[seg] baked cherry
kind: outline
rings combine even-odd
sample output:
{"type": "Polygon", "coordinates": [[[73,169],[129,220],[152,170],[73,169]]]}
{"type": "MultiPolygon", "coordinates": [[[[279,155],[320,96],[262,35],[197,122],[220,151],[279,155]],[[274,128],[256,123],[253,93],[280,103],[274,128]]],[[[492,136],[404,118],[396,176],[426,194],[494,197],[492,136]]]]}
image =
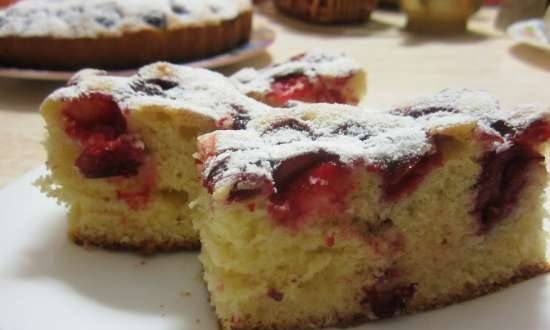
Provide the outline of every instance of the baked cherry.
{"type": "Polygon", "coordinates": [[[385,201],[394,202],[414,192],[424,179],[428,175],[436,168],[443,166],[443,158],[441,152],[437,151],[436,152],[404,161],[393,163],[383,171],[383,196],[385,201]]]}
{"type": "MultiPolygon", "coordinates": [[[[346,103],[346,99],[342,92],[342,89],[351,77],[337,78],[325,78],[319,77],[312,79],[304,75],[298,74],[277,78],[272,84],[272,90],[267,96],[267,102],[275,106],[284,106],[291,100],[307,102],[338,103],[346,103]]],[[[358,100],[349,100],[347,101],[355,104],[358,100]]]]}
{"type": "MultiPolygon", "coordinates": [[[[272,196],[269,211],[273,219],[276,223],[291,229],[299,229],[316,215],[341,214],[347,206],[346,201],[349,194],[353,189],[351,178],[352,170],[336,161],[324,161],[306,160],[302,158],[298,162],[295,170],[292,165],[286,165],[285,172],[291,173],[289,178],[277,183],[277,193],[272,196]]],[[[284,176],[279,172],[279,179],[284,176]]]]}
{"type": "Polygon", "coordinates": [[[126,121],[119,107],[110,96],[102,94],[93,94],[74,100],[68,101],[62,111],[66,121],[66,133],[84,143],[90,136],[99,134],[103,136],[107,139],[113,139],[126,132],[127,128],[126,121]]]}
{"type": "Polygon", "coordinates": [[[88,140],[84,149],[77,159],[75,164],[79,169],[82,175],[87,178],[106,178],[120,176],[128,177],[137,175],[139,170],[145,159],[143,144],[135,139],[127,136],[122,136],[113,140],[109,140],[100,135],[92,137],[88,140]]]}
{"type": "Polygon", "coordinates": [[[473,213],[479,224],[479,232],[484,233],[488,231],[497,223],[508,216],[513,211],[519,200],[519,196],[526,186],[530,168],[533,164],[544,162],[544,156],[537,151],[536,147],[550,138],[550,124],[543,120],[537,120],[522,131],[499,122],[493,125],[494,128],[509,139],[512,146],[504,150],[494,150],[486,153],[481,160],[482,170],[476,187],[477,193],[473,213]]]}
{"type": "Polygon", "coordinates": [[[68,135],[79,141],[82,150],[75,163],[81,174],[87,178],[106,178],[119,176],[128,177],[137,175],[145,159],[145,152],[143,143],[135,136],[128,134],[126,121],[120,108],[111,96],[95,93],[74,100],[68,101],[62,110],[65,120],[65,130],[68,135]]]}
{"type": "Polygon", "coordinates": [[[516,145],[507,150],[501,152],[493,151],[487,153],[481,161],[482,167],[482,171],[477,186],[477,194],[473,214],[476,216],[479,223],[479,231],[483,233],[489,230],[497,223],[509,215],[513,210],[517,203],[520,194],[527,184],[528,170],[531,164],[544,161],[544,157],[538,153],[524,146],[516,145]]]}

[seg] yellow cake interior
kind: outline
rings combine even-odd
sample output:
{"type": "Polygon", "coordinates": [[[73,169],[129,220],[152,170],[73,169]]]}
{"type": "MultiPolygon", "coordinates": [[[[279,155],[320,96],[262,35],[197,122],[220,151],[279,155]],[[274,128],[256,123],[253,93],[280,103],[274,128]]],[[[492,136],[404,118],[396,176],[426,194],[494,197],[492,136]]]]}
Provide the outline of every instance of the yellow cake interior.
{"type": "Polygon", "coordinates": [[[381,177],[360,166],[354,169],[351,177],[354,187],[346,200],[347,209],[336,215],[322,213],[322,208],[297,230],[283,226],[274,220],[264,196],[244,201],[229,202],[224,198],[202,192],[202,203],[209,205],[211,214],[206,220],[196,223],[200,231],[202,250],[200,258],[205,270],[204,274],[215,310],[223,329],[304,329],[328,326],[339,326],[442,306],[477,296],[548,271],[547,234],[543,228],[546,213],[543,204],[548,175],[543,161],[530,164],[526,187],[521,193],[513,212],[482,234],[472,211],[476,184],[481,172],[482,145],[477,138],[475,125],[463,125],[439,132],[446,137],[440,146],[444,165],[432,171],[412,193],[394,203],[382,202],[381,177]]]}
{"type": "Polygon", "coordinates": [[[79,151],[78,143],[68,138],[64,128],[62,114],[63,102],[49,101],[42,106],[42,114],[45,119],[48,135],[44,144],[48,154],[48,166],[51,171],[50,175],[42,179],[40,183],[42,190],[69,206],[69,235],[78,242],[108,247],[136,249],[144,252],[198,247],[198,235],[191,225],[189,204],[190,196],[196,196],[200,185],[193,157],[196,148],[196,135],[213,129],[213,123],[208,118],[175,109],[167,109],[163,107],[146,107],[129,111],[126,116],[129,129],[140,136],[151,159],[137,177],[128,178],[87,179],[82,176],[74,165],[79,151]],[[143,206],[133,207],[119,197],[120,192],[132,194],[141,191],[145,188],[151,189],[143,206]]]}

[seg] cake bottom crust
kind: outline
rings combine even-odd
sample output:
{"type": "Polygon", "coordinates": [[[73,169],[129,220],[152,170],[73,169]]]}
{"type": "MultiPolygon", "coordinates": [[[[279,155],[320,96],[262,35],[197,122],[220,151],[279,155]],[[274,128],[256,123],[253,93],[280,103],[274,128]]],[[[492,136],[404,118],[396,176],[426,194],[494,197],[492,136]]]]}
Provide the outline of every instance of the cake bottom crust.
{"type": "Polygon", "coordinates": [[[181,240],[166,240],[162,241],[154,240],[147,240],[139,242],[124,242],[118,239],[97,236],[93,236],[75,231],[73,231],[68,234],[70,238],[75,244],[86,247],[96,247],[113,251],[125,251],[136,252],[143,255],[151,255],[157,253],[168,253],[182,251],[199,251],[201,245],[199,241],[195,239],[181,240]]]}
{"type": "MultiPolygon", "coordinates": [[[[400,315],[413,314],[424,311],[437,309],[469,300],[492,293],[538,276],[550,272],[550,263],[544,263],[525,266],[517,270],[510,278],[496,282],[490,282],[482,283],[477,286],[467,286],[462,291],[452,295],[443,296],[438,299],[418,305],[412,306],[408,306],[400,315]]],[[[315,329],[325,327],[345,328],[358,326],[365,323],[380,320],[366,314],[354,314],[352,315],[332,315],[314,319],[313,318],[299,323],[288,323],[282,322],[278,324],[253,324],[255,325],[241,323],[239,326],[223,327],[223,322],[219,319],[220,329],[233,330],[284,330],[315,329]]]]}
{"type": "Polygon", "coordinates": [[[74,70],[90,67],[101,69],[126,69],[133,68],[156,61],[170,61],[175,62],[193,60],[220,53],[234,48],[246,42],[250,39],[252,27],[252,12],[244,12],[235,19],[224,21],[218,24],[210,24],[202,26],[192,26],[166,31],[141,31],[129,33],[119,37],[81,38],[77,39],[38,37],[12,37],[0,38],[0,65],[8,67],[61,70],[74,70]]]}

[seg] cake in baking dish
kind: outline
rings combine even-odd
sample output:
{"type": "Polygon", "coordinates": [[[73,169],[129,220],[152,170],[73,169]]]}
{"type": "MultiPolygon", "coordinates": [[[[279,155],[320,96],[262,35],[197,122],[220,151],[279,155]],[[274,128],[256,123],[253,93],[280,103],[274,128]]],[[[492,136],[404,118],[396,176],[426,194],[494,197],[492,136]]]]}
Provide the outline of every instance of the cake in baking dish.
{"type": "Polygon", "coordinates": [[[276,7],[282,12],[299,19],[315,23],[328,24],[353,23],[361,23],[367,21],[376,6],[377,0],[273,0],[276,7]]]}
{"type": "Polygon", "coordinates": [[[231,77],[242,92],[267,104],[274,106],[285,106],[289,101],[318,102],[349,104],[357,104],[362,99],[366,92],[366,74],[358,63],[343,53],[317,50],[313,50],[303,54],[295,56],[286,62],[277,64],[267,68],[259,70],[251,68],[242,69],[231,77]]]}
{"type": "Polygon", "coordinates": [[[48,134],[45,144],[48,155],[47,165],[51,173],[40,181],[41,189],[69,206],[69,235],[75,242],[106,247],[131,249],[147,253],[185,248],[196,248],[199,244],[198,235],[191,223],[192,216],[200,216],[201,209],[190,204],[199,192],[200,183],[193,156],[196,151],[196,136],[217,129],[242,129],[252,117],[275,109],[244,95],[230,79],[210,71],[161,63],[142,68],[134,77],[111,77],[100,71],[85,70],[75,76],[68,86],[52,93],[42,106],[41,113],[45,120],[48,134]]]}
{"type": "Polygon", "coordinates": [[[397,107],[389,112],[343,111],[328,105],[301,105],[291,109],[263,114],[251,120],[247,130],[216,131],[200,137],[198,156],[202,182],[209,192],[201,197],[209,206],[211,214],[197,223],[202,243],[201,259],[212,302],[223,329],[301,329],[349,325],[438,307],[478,296],[549,270],[544,222],[543,195],[548,179],[543,150],[550,136],[550,110],[528,105],[511,111],[500,109],[499,103],[485,93],[466,90],[447,90],[442,93],[397,107]]]}
{"type": "Polygon", "coordinates": [[[174,61],[192,60],[232,49],[248,41],[251,35],[252,15],[252,8],[249,0],[154,0],[89,0],[85,1],[75,0],[52,1],[48,0],[34,0],[32,1],[21,1],[0,10],[0,65],[17,67],[49,69],[77,69],[88,67],[107,69],[133,68],[159,60],[174,61]]]}

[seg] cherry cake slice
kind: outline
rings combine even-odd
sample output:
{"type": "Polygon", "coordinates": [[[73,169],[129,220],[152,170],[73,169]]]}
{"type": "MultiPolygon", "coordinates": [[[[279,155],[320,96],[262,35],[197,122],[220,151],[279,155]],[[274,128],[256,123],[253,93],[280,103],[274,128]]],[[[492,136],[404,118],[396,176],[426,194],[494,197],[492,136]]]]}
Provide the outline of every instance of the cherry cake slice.
{"type": "Polygon", "coordinates": [[[356,105],[361,101],[366,92],[366,73],[357,62],[342,53],[316,50],[312,50],[303,54],[295,56],[283,63],[276,64],[270,67],[259,70],[248,68],[242,70],[233,75],[231,79],[242,92],[264,103],[278,107],[285,106],[291,101],[298,101],[310,103],[332,103],[356,105]]]}
{"type": "Polygon", "coordinates": [[[133,77],[111,77],[100,71],[86,70],[74,77],[67,86],[53,93],[44,103],[41,110],[48,132],[45,144],[48,154],[48,168],[50,173],[40,181],[41,189],[69,207],[69,235],[77,243],[135,250],[147,253],[199,248],[198,232],[192,226],[192,218],[201,216],[204,211],[193,203],[201,187],[193,156],[196,151],[196,139],[198,135],[218,129],[244,129],[250,120],[259,114],[278,110],[248,97],[229,79],[214,72],[162,63],[158,63],[143,68],[133,77]]]}
{"type": "Polygon", "coordinates": [[[249,121],[248,130],[217,131],[199,137],[199,167],[210,214],[198,223],[202,245],[201,259],[212,302],[223,329],[302,329],[349,325],[433,308],[466,300],[549,271],[544,220],[543,196],[548,179],[543,148],[550,137],[550,111],[531,106],[509,111],[502,110],[496,100],[484,93],[466,90],[446,90],[437,95],[399,106],[389,112],[341,111],[339,107],[327,105],[304,105],[259,116],[249,121]]]}

